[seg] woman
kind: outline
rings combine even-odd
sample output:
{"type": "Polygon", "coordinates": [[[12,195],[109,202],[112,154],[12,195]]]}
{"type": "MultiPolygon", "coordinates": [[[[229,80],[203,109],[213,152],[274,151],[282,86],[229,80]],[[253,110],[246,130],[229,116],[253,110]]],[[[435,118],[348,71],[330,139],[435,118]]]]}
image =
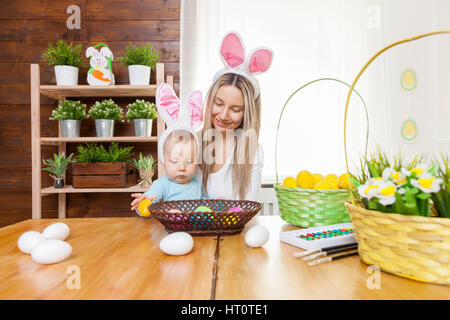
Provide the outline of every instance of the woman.
{"type": "Polygon", "coordinates": [[[246,78],[240,75],[232,73],[228,73],[219,77],[212,85],[208,92],[206,99],[205,118],[203,127],[201,131],[202,139],[203,161],[200,165],[197,175],[202,184],[203,191],[208,198],[216,198],[248,200],[256,200],[260,186],[263,163],[263,151],[258,141],[261,117],[260,97],[254,98],[254,91],[252,86],[246,78]]]}
{"type": "Polygon", "coordinates": [[[269,48],[261,48],[253,50],[246,60],[242,38],[235,32],[228,32],[223,39],[220,48],[220,54],[225,67],[216,73],[213,83],[207,93],[204,124],[201,133],[203,160],[199,167],[197,175],[202,184],[204,194],[209,198],[220,198],[240,200],[256,200],[260,186],[264,154],[258,141],[261,118],[261,103],[258,80],[253,76],[266,71],[270,66],[273,54],[269,48]]]}

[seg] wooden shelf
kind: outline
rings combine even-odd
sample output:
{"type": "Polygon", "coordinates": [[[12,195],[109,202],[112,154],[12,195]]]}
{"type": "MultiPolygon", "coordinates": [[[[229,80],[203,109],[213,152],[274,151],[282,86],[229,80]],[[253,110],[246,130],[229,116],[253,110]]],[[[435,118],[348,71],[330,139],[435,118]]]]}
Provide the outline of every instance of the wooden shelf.
{"type": "Polygon", "coordinates": [[[59,193],[100,193],[104,192],[123,193],[130,193],[139,192],[137,193],[146,192],[149,188],[143,188],[138,185],[133,186],[126,188],[75,188],[71,185],[66,185],[62,188],[49,187],[41,189],[41,194],[44,195],[59,193]]]}
{"type": "Polygon", "coordinates": [[[86,142],[90,143],[97,142],[143,142],[141,143],[150,142],[158,142],[158,137],[154,136],[148,137],[126,136],[118,136],[114,137],[80,137],[74,138],[52,137],[40,137],[41,144],[46,145],[57,145],[60,143],[82,143],[86,142]]]}
{"type": "Polygon", "coordinates": [[[147,96],[154,97],[156,93],[157,85],[115,85],[105,86],[83,85],[69,86],[47,85],[40,85],[39,88],[40,93],[44,95],[58,100],[67,97],[136,97],[147,96]]]}
{"type": "MultiPolygon", "coordinates": [[[[53,145],[58,147],[58,152],[66,152],[66,143],[103,142],[158,143],[159,138],[165,129],[165,124],[161,117],[156,119],[157,135],[149,137],[124,136],[108,137],[89,137],[67,138],[61,137],[61,130],[59,129],[58,137],[41,137],[41,113],[40,96],[42,95],[59,100],[72,97],[155,97],[158,85],[165,82],[173,87],[173,76],[165,76],[163,63],[156,63],[156,83],[142,86],[122,85],[101,86],[81,85],[71,86],[41,85],[39,64],[35,63],[30,65],[31,118],[32,183],[32,219],[42,219],[41,197],[53,194],[58,194],[58,218],[66,218],[67,193],[122,193],[145,192],[148,188],[142,188],[137,185],[127,188],[73,188],[70,184],[59,190],[53,187],[41,188],[42,162],[41,145],[53,145]]],[[[164,176],[164,171],[162,165],[158,159],[158,177],[164,176]]]]}

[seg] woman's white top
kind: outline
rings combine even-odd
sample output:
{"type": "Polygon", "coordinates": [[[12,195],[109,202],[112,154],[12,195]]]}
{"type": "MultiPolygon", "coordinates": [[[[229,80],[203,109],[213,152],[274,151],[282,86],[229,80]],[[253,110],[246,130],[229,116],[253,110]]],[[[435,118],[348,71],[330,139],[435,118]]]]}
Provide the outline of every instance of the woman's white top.
{"type": "MultiPolygon", "coordinates": [[[[258,192],[261,186],[261,181],[264,157],[263,150],[259,143],[252,170],[251,179],[248,191],[244,199],[240,199],[239,196],[234,194],[231,162],[234,157],[234,150],[229,156],[225,164],[219,171],[209,174],[207,185],[207,194],[209,199],[223,198],[230,200],[249,200],[256,201],[257,199],[258,192]]],[[[197,179],[201,182],[203,181],[201,171],[197,166],[196,175],[197,179]]]]}

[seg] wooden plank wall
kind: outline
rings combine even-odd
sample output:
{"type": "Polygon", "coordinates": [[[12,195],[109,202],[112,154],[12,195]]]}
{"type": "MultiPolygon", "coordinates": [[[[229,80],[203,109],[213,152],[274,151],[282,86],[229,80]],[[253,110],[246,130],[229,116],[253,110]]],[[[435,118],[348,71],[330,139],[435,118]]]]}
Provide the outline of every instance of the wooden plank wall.
{"type": "MultiPolygon", "coordinates": [[[[30,106],[30,63],[40,63],[42,84],[55,84],[53,68],[40,61],[40,56],[50,42],[54,42],[59,38],[82,44],[84,53],[87,47],[99,43],[107,43],[116,58],[122,55],[128,43],[141,44],[149,42],[161,52],[160,61],[165,63],[166,74],[174,76],[175,88],[179,86],[180,0],[61,0],[57,1],[41,0],[16,0],[14,1],[0,1],[0,227],[31,218],[31,165],[30,106]],[[66,11],[69,5],[78,5],[81,10],[81,30],[69,30],[66,26],[66,20],[70,16],[66,11]]],[[[129,216],[133,215],[129,208],[130,198],[129,194],[70,194],[67,199],[67,217],[129,216]]],[[[41,136],[57,136],[57,123],[48,119],[53,108],[57,105],[57,101],[41,96],[41,136]]],[[[57,195],[51,195],[42,198],[43,218],[57,218],[57,195]]],[[[129,84],[127,68],[118,62],[113,62],[112,66],[117,84],[129,84]]],[[[133,127],[129,122],[116,124],[115,135],[134,135],[133,127]]],[[[82,122],[81,136],[95,136],[94,120],[88,119],[82,122]]],[[[149,144],[133,144],[136,154],[151,152],[156,158],[156,146],[149,144]]],[[[43,145],[42,154],[46,159],[58,151],[56,147],[43,145]]],[[[80,70],[79,83],[86,84],[87,67],[80,70]]],[[[43,187],[51,185],[53,181],[43,172],[42,181],[43,187]]],[[[132,100],[114,99],[118,104],[124,107],[132,100]]],[[[68,153],[76,151],[76,145],[69,144],[67,148],[68,153]]],[[[84,100],[89,107],[96,99],[84,100]]],[[[156,122],[152,133],[156,135],[156,122]]],[[[150,82],[155,83],[154,73],[150,82]]],[[[68,174],[70,184],[70,170],[68,174]]]]}

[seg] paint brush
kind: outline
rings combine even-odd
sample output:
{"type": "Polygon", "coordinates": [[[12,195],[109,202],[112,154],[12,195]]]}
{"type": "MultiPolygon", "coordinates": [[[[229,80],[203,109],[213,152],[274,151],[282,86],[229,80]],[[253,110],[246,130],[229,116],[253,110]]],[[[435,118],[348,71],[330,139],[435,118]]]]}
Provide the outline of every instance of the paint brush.
{"type": "Polygon", "coordinates": [[[309,266],[312,266],[323,263],[336,260],[350,256],[357,255],[358,255],[358,251],[354,251],[354,252],[345,253],[340,255],[333,256],[329,256],[322,258],[317,259],[309,262],[308,263],[309,266]]]}
{"type": "Polygon", "coordinates": [[[358,245],[357,244],[353,244],[355,245],[346,246],[334,249],[323,251],[313,254],[303,257],[303,260],[306,261],[314,260],[314,259],[326,256],[337,253],[353,250],[358,249],[358,245]]]}
{"type": "Polygon", "coordinates": [[[293,254],[295,258],[296,257],[301,258],[313,254],[321,252],[326,252],[332,250],[348,247],[351,247],[357,245],[357,243],[350,243],[352,244],[347,244],[332,246],[321,248],[316,249],[302,252],[296,252],[293,254]]]}

